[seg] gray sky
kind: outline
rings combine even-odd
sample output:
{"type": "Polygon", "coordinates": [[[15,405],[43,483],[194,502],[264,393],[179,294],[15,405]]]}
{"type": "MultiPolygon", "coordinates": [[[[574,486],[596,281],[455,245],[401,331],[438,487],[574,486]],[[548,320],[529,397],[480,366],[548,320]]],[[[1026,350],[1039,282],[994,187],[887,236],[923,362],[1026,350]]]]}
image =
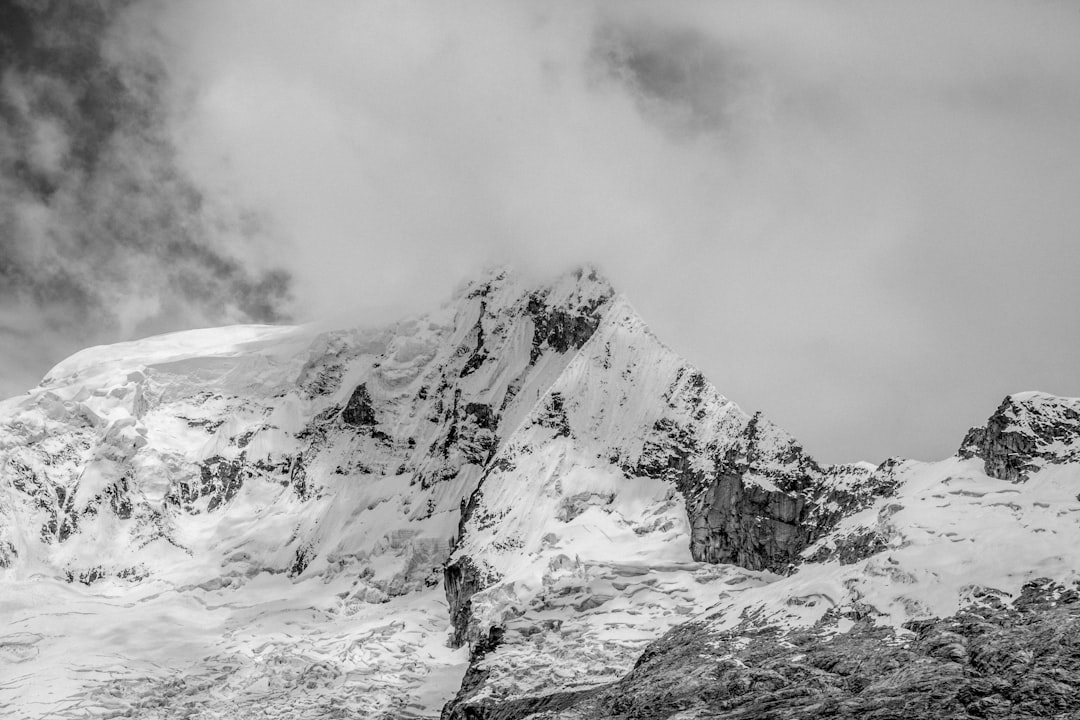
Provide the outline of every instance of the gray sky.
{"type": "Polygon", "coordinates": [[[199,325],[285,318],[367,322],[433,306],[462,278],[488,262],[508,262],[541,275],[592,260],[625,292],[659,336],[747,410],[762,410],[824,461],[947,456],[1008,392],[1031,389],[1080,396],[1080,8],[1073,2],[956,2],[446,3],[228,0],[136,2],[32,3],[39,10],[0,19],[4,74],[0,92],[0,389],[10,395],[32,384],[60,357],[86,344],[199,325]]]}

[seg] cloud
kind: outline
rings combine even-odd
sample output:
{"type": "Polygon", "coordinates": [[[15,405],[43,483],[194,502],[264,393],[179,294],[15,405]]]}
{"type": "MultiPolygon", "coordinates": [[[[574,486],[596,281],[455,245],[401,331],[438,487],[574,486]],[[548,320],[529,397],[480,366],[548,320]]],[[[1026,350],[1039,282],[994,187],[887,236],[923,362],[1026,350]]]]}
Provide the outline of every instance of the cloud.
{"type": "MultiPolygon", "coordinates": [[[[186,193],[135,193],[136,218],[163,206],[171,228],[193,215],[203,219],[182,245],[225,259],[221,267],[197,254],[182,257],[195,269],[158,301],[227,293],[235,317],[270,317],[287,309],[298,319],[368,322],[438,303],[459,279],[489,261],[507,261],[545,274],[582,261],[598,261],[665,341],[696,363],[743,407],[762,409],[826,459],[943,456],[1010,391],[1032,388],[1078,395],[1074,370],[1080,349],[1075,323],[1080,171],[1080,16],[1068,2],[834,2],[811,7],[797,2],[653,3],[634,2],[464,3],[221,0],[174,3],[157,0],[132,4],[106,47],[130,69],[132,57],[151,58],[152,76],[137,83],[156,145],[169,148],[140,178],[173,178],[186,193]]],[[[75,137],[63,122],[35,130],[36,169],[74,153],[75,137]]],[[[30,227],[55,220],[36,203],[23,213],[30,227]]],[[[59,179],[42,169],[38,196],[59,179]]],[[[83,261],[64,266],[79,277],[83,261]]]]}
{"type": "Polygon", "coordinates": [[[130,3],[25,2],[5,4],[0,32],[0,196],[0,332],[7,349],[0,389],[12,394],[44,374],[48,364],[85,345],[169,329],[230,321],[280,319],[287,310],[289,275],[245,257],[244,228],[233,207],[216,207],[177,167],[160,96],[165,86],[164,70],[155,57],[134,52],[121,31],[130,3]]]}

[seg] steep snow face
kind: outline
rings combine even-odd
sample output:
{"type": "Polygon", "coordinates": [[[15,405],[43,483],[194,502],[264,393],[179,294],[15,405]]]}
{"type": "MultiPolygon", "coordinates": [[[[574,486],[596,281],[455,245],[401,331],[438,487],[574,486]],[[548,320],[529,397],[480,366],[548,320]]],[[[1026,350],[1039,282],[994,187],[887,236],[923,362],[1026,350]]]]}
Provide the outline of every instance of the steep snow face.
{"type": "Polygon", "coordinates": [[[422,522],[444,542],[450,539],[462,499],[472,491],[481,469],[498,447],[504,426],[517,424],[591,334],[613,293],[598,277],[570,276],[548,288],[526,288],[501,272],[462,288],[451,303],[435,313],[384,328],[318,334],[304,328],[237,327],[183,333],[84,351],[59,364],[29,396],[8,401],[0,438],[8,506],[19,509],[20,523],[8,523],[9,572],[25,572],[37,562],[98,575],[156,572],[162,555],[228,555],[237,538],[230,506],[278,507],[296,527],[275,529],[291,538],[253,561],[301,572],[308,556],[320,555],[326,524],[355,526],[364,537],[349,537],[349,547],[367,547],[388,532],[422,522]],[[323,501],[348,493],[361,508],[323,501]],[[357,517],[387,502],[394,506],[357,521],[357,517]]]}
{"type": "MultiPolygon", "coordinates": [[[[988,475],[980,458],[955,458],[936,463],[891,461],[873,473],[896,483],[895,494],[842,521],[833,532],[805,552],[807,560],[792,574],[719,596],[643,651],[633,670],[616,682],[579,692],[516,698],[516,710],[546,710],[559,718],[674,717],[759,717],[883,716],[927,719],[945,717],[1073,717],[1080,695],[1076,648],[1080,630],[1080,569],[1075,548],[1080,540],[1080,463],[1049,462],[1019,483],[988,475]]],[[[1043,397],[1039,403],[1046,412],[1031,421],[1072,444],[1070,417],[1058,412],[1071,401],[1043,397]]],[[[488,717],[510,705],[492,704],[488,717]]],[[[503,716],[527,717],[526,711],[503,716]]],[[[469,717],[456,711],[450,719],[469,717]]]]}
{"type": "Polygon", "coordinates": [[[606,562],[616,558],[646,566],[691,562],[684,495],[698,495],[715,477],[710,459],[742,431],[750,417],[722,396],[696,371],[655,339],[624,299],[614,301],[596,331],[546,391],[536,397],[535,405],[496,455],[478,490],[471,495],[462,517],[459,539],[447,577],[448,597],[457,619],[457,642],[474,641],[542,593],[550,568],[570,562],[606,562]]]}
{"type": "MultiPolygon", "coordinates": [[[[552,498],[514,495],[524,492],[511,470],[489,495],[486,477],[474,498],[475,512],[496,526],[510,521],[510,527],[491,534],[489,544],[462,542],[446,572],[452,607],[454,584],[474,594],[460,606],[472,611],[464,638],[475,643],[474,660],[445,718],[524,717],[544,710],[538,717],[610,718],[637,706],[628,698],[642,695],[641,707],[658,716],[721,710],[747,691],[718,686],[713,678],[726,667],[741,667],[752,676],[770,678],[766,689],[796,688],[806,674],[797,668],[786,678],[743,667],[739,652],[761,661],[794,642],[814,653],[843,636],[836,646],[881,638],[880,651],[906,652],[922,640],[910,628],[974,608],[1001,614],[1033,586],[1059,588],[1063,597],[1075,597],[1080,578],[1075,549],[1080,541],[1080,467],[1068,454],[1077,437],[1067,399],[1020,395],[1005,404],[1030,408],[1022,426],[1058,440],[1060,449],[1020,484],[987,474],[981,458],[954,458],[935,463],[892,460],[871,471],[864,466],[815,469],[780,430],[746,424],[717,462],[709,492],[718,507],[775,540],[774,514],[739,516],[738,509],[753,508],[734,497],[716,498],[716,489],[734,487],[731,458],[765,478],[758,484],[739,484],[740,492],[781,504],[806,502],[806,493],[766,495],[798,478],[818,484],[820,514],[836,514],[837,522],[821,526],[820,539],[802,549],[788,573],[754,572],[733,566],[677,563],[676,545],[665,544],[663,533],[643,533],[637,542],[616,534],[628,521],[618,498],[596,504],[588,524],[549,523],[537,546],[527,542],[541,532],[491,500],[505,492],[508,504],[551,503],[552,498]],[[635,632],[640,628],[667,635],[652,644],[635,632]],[[498,546],[501,537],[520,537],[516,550],[498,546]],[[611,537],[619,541],[605,553],[589,553],[611,537]],[[756,461],[753,438],[762,435],[764,452],[756,461]],[[656,553],[638,563],[634,552],[656,553]],[[470,546],[477,560],[461,553],[470,546]]],[[[545,479],[546,494],[558,496],[560,489],[533,453],[524,453],[532,473],[545,479]]],[[[830,696],[811,682],[791,695],[816,707],[830,696]]],[[[933,693],[957,693],[962,685],[946,677],[933,693]]],[[[596,461],[583,451],[567,467],[596,467],[596,461]]],[[[565,451],[574,446],[572,434],[558,439],[565,451]]]]}
{"type": "MultiPolygon", "coordinates": [[[[763,558],[756,526],[711,514],[721,476],[766,504],[800,508],[777,522],[812,522],[827,498],[818,491],[850,472],[818,468],[779,428],[744,413],[652,334],[629,305],[595,272],[583,269],[542,287],[529,287],[502,270],[460,287],[446,307],[382,328],[321,333],[311,328],[242,327],[205,330],[86,350],[59,364],[31,394],[6,403],[0,433],[0,564],[21,628],[19,657],[46,678],[55,704],[93,697],[112,713],[143,707],[175,670],[187,681],[169,691],[175,705],[205,704],[227,715],[238,696],[299,717],[328,705],[360,712],[400,714],[407,705],[431,709],[451,695],[466,656],[445,647],[440,631],[453,618],[452,646],[483,641],[492,628],[504,630],[530,607],[580,648],[595,682],[625,672],[644,643],[726,588],[751,589],[770,575],[712,568],[699,561],[718,531],[747,558],[763,558]],[[125,637],[112,650],[135,670],[100,695],[103,667],[85,659],[103,638],[125,637]],[[47,626],[64,616],[65,634],[89,638],[78,674],[47,626]],[[152,649],[129,631],[135,617],[166,637],[152,649]],[[310,644],[296,648],[279,636],[282,626],[302,626],[310,644]],[[229,688],[216,700],[206,697],[208,676],[229,688]],[[377,632],[379,642],[360,651],[351,637],[377,632]],[[291,692],[315,672],[317,692],[291,692]],[[40,603],[43,585],[71,584],[40,603]],[[452,548],[445,576],[448,604],[437,589],[452,548]],[[266,676],[269,659],[287,671],[266,676]]],[[[39,692],[30,680],[4,687],[14,706],[39,692]]],[[[793,536],[788,554],[808,543],[817,532],[793,536]]],[[[540,688],[549,666],[539,663],[530,683],[540,688]]],[[[551,659],[566,652],[564,643],[552,642],[551,659]]],[[[513,658],[513,643],[506,642],[498,657],[513,658]]]]}
{"type": "Polygon", "coordinates": [[[174,706],[197,705],[225,717],[248,705],[298,716],[322,717],[329,706],[369,715],[436,714],[459,680],[465,657],[444,647],[449,617],[438,586],[463,505],[493,455],[575,357],[612,302],[612,288],[592,271],[574,272],[549,285],[531,288],[502,270],[461,287],[446,307],[384,328],[319,333],[307,328],[237,327],[177,334],[81,352],[54,368],[39,388],[3,404],[0,431],[0,571],[6,609],[20,631],[1,641],[22,663],[19,680],[0,687],[0,702],[30,716],[52,716],[61,707],[84,704],[117,712],[140,710],[164,691],[174,706]],[[304,635],[305,643],[289,643],[290,626],[304,635]],[[103,695],[102,678],[116,680],[103,695]],[[115,657],[131,670],[118,673],[115,657]]]}
{"type": "Polygon", "coordinates": [[[595,332],[494,457],[463,512],[459,538],[445,572],[447,599],[455,621],[454,644],[470,644],[476,659],[454,704],[453,717],[480,717],[500,703],[534,694],[573,693],[610,682],[628,671],[647,642],[722,597],[741,597],[777,578],[766,571],[773,556],[785,566],[799,560],[798,553],[850,511],[870,503],[877,496],[867,467],[820,468],[789,435],[759,416],[751,417],[722,395],[700,373],[657,340],[624,299],[615,299],[595,332]],[[706,563],[742,559],[744,568],[706,563]],[[722,545],[728,554],[702,557],[722,545]],[[733,492],[748,501],[732,501],[733,492]]]}
{"type": "Polygon", "coordinates": [[[767,627],[835,635],[868,620],[896,627],[909,620],[950,614],[971,598],[1015,596],[1024,583],[1043,576],[1066,584],[1077,580],[1080,402],[1032,393],[1009,397],[985,426],[969,433],[958,457],[938,463],[820,466],[791,437],[759,415],[748,416],[653,335],[625,300],[594,272],[584,269],[539,287],[497,270],[461,287],[442,309],[383,327],[335,331],[257,326],[203,330],[86,350],[59,364],[30,394],[0,403],[0,611],[9,623],[0,634],[0,709],[6,717],[328,717],[434,717],[451,697],[446,717],[483,717],[532,707],[530,698],[582,697],[628,673],[651,641],[690,619],[701,633],[754,634],[767,627]]]}

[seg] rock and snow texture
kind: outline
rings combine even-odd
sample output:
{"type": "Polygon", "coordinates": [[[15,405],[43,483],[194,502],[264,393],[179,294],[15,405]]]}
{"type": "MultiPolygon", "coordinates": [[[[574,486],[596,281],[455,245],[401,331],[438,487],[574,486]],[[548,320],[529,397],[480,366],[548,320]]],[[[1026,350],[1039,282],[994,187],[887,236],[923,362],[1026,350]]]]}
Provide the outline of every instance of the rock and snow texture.
{"type": "Polygon", "coordinates": [[[984,460],[984,471],[989,476],[1013,482],[1022,482],[1031,474],[1048,465],[1080,462],[1080,399],[1060,398],[1037,392],[1026,392],[1008,396],[988,421],[985,427],[973,428],[964,439],[958,455],[965,458],[978,457],[984,460]]]}
{"type": "MultiPolygon", "coordinates": [[[[1019,426],[1053,439],[1060,451],[1020,482],[988,475],[984,458],[957,456],[937,463],[890,460],[855,483],[876,496],[862,509],[843,516],[833,528],[800,552],[803,562],[785,576],[739,571],[729,565],[714,566],[715,580],[698,579],[707,590],[682,622],[642,650],[630,671],[617,681],[568,683],[549,679],[546,692],[511,691],[489,700],[504,665],[498,655],[549,657],[549,639],[520,639],[511,631],[530,617],[513,620],[498,641],[516,643],[512,651],[488,648],[466,677],[475,676],[481,689],[452,707],[447,717],[554,718],[807,718],[1074,717],[1080,702],[1080,466],[1068,455],[1077,440],[1072,413],[1076,400],[1026,393],[1006,400],[1003,408],[1026,404],[1030,411],[1019,426]]],[[[1031,456],[1030,445],[996,455],[1004,466],[1017,467],[1031,456]]],[[[553,668],[571,665],[563,656],[548,660],[553,668]]]]}
{"type": "Polygon", "coordinates": [[[584,270],[544,287],[529,287],[498,271],[463,287],[446,306],[430,314],[378,329],[319,333],[303,328],[238,327],[183,333],[81,352],[53,369],[38,389],[0,405],[0,570],[5,591],[0,595],[12,632],[0,642],[19,661],[0,688],[4,716],[45,717],[120,712],[171,717],[187,707],[204,706],[208,717],[242,712],[324,717],[329,707],[371,716],[436,715],[464,672],[465,652],[448,649],[441,569],[457,531],[461,508],[506,435],[504,428],[518,426],[596,327],[614,295],[607,282],[584,270]],[[151,712],[155,697],[169,698],[151,712]]]}
{"type": "Polygon", "coordinates": [[[533,693],[566,692],[600,684],[628,671],[648,639],[723,595],[762,585],[764,576],[710,563],[739,561],[749,570],[787,568],[809,544],[839,520],[842,508],[860,509],[875,497],[866,467],[820,468],[789,436],[758,415],[751,417],[721,395],[701,374],[657,340],[625,301],[615,300],[592,335],[496,455],[464,509],[458,540],[446,570],[447,597],[454,620],[454,644],[470,643],[485,655],[472,669],[456,702],[459,713],[476,712],[533,693]]]}
{"type": "Polygon", "coordinates": [[[1033,582],[1067,589],[1076,581],[1080,541],[1079,402],[1033,393],[1013,396],[964,441],[958,457],[937,463],[820,466],[797,442],[762,416],[746,414],[652,334],[625,299],[587,268],[538,287],[498,270],[464,286],[440,310],[381,328],[327,332],[306,328],[240,327],[188,332],[83,351],[57,366],[30,394],[0,403],[0,613],[0,712],[5,717],[472,717],[614,717],[623,711],[603,698],[639,693],[663,718],[666,706],[642,690],[688,633],[699,640],[703,659],[723,651],[746,665],[763,631],[817,638],[875,638],[885,627],[897,644],[910,641],[904,622],[949,616],[986,596],[1005,606],[1033,582]]]}
{"type": "Polygon", "coordinates": [[[955,616],[911,621],[901,628],[865,621],[847,621],[840,632],[835,621],[794,628],[750,622],[725,632],[698,621],[684,623],[647,648],[632,671],[616,683],[580,692],[547,697],[531,704],[532,713],[511,710],[497,717],[576,720],[604,718],[696,718],[804,720],[832,718],[892,718],[907,720],[939,720],[943,718],[1076,718],[1080,694],[1080,595],[1076,589],[1046,580],[1027,583],[1008,605],[993,592],[981,592],[955,616]]]}

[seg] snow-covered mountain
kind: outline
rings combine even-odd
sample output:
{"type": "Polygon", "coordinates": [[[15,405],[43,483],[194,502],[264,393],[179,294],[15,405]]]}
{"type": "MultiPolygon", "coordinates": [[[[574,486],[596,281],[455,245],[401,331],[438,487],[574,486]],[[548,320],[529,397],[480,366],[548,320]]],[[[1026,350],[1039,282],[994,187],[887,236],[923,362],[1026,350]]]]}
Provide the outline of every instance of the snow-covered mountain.
{"type": "MultiPolygon", "coordinates": [[[[1013,395],[945,461],[822,466],[765,417],[745,413],[657,338],[603,278],[587,267],[540,286],[498,269],[462,286],[442,309],[384,327],[339,331],[257,326],[194,331],[86,350],[62,362],[29,394],[0,403],[0,700],[3,717],[294,718],[739,717],[844,716],[870,685],[803,658],[849,652],[892,669],[871,677],[924,678],[931,658],[954,664],[932,677],[975,671],[964,633],[941,628],[964,612],[984,612],[983,625],[1014,630],[1022,616],[1077,638],[1075,586],[1080,572],[1080,402],[1036,393],[1013,395]],[[927,633],[952,633],[953,656],[919,652],[927,633]]],[[[1026,707],[988,679],[981,694],[953,681],[927,713],[1026,707]]],[[[1052,682],[1059,703],[1080,702],[1077,680],[1015,671],[1026,683],[1052,682]]]]}

